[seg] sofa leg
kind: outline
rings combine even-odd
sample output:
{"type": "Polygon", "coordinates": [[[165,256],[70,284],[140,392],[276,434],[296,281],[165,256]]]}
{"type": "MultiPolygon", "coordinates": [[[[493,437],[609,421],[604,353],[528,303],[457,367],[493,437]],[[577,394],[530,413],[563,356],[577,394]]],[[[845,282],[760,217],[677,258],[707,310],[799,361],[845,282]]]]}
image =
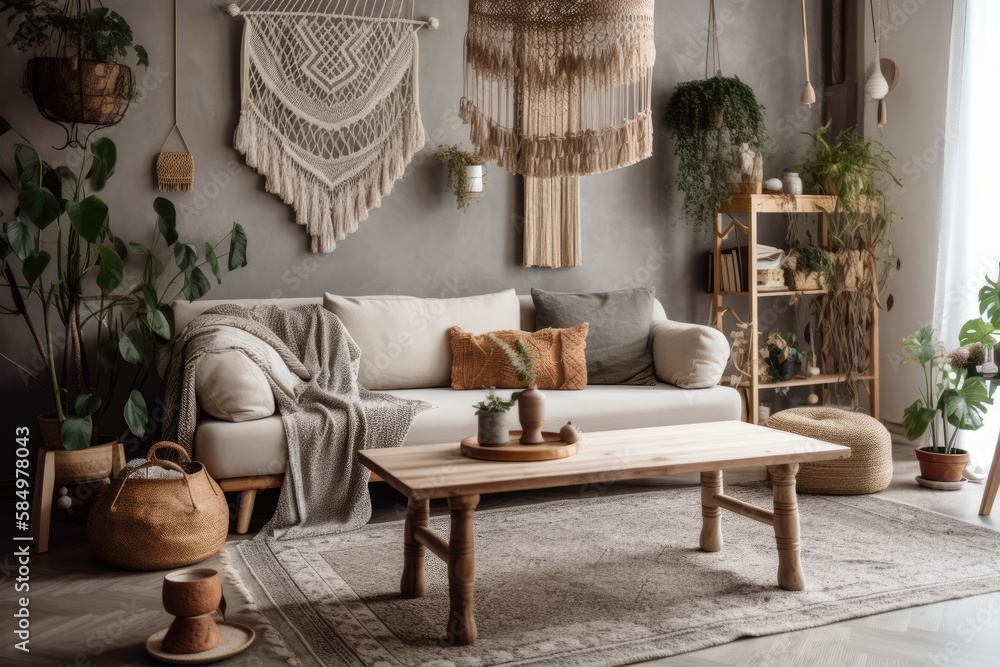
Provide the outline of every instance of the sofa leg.
{"type": "Polygon", "coordinates": [[[236,534],[246,534],[248,531],[257,491],[255,488],[241,491],[240,502],[240,506],[237,520],[236,529],[236,534]]]}

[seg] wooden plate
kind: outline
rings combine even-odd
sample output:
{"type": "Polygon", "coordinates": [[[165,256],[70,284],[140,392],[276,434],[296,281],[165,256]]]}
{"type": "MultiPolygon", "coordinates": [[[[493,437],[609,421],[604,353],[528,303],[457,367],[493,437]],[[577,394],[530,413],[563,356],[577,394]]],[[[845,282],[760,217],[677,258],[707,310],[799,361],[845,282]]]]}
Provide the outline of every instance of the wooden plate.
{"type": "Polygon", "coordinates": [[[522,431],[511,431],[511,440],[507,445],[486,447],[479,445],[476,436],[469,436],[463,439],[460,446],[462,455],[470,458],[495,461],[542,461],[566,458],[578,452],[580,442],[585,442],[583,438],[577,443],[566,443],[561,440],[559,434],[554,432],[543,432],[544,443],[538,444],[520,444],[519,438],[522,431]]]}
{"type": "Polygon", "coordinates": [[[160,630],[149,637],[146,643],[146,650],[148,654],[159,662],[176,665],[202,665],[220,661],[238,654],[247,649],[254,640],[255,636],[254,630],[244,625],[233,622],[225,621],[217,623],[222,639],[221,643],[214,648],[203,652],[191,654],[171,654],[162,650],[162,641],[169,629],[160,630]]]}

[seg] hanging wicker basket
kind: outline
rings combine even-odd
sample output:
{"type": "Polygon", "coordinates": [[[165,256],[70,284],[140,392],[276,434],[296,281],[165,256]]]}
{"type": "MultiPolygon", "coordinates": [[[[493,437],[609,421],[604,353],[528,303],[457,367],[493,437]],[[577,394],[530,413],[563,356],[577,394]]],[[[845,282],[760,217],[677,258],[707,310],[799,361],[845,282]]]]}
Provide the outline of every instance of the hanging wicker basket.
{"type": "Polygon", "coordinates": [[[193,190],[194,184],[194,158],[178,125],[175,124],[163,145],[157,157],[156,168],[158,189],[162,192],[189,192],[193,190]],[[185,148],[185,152],[172,152],[163,150],[176,129],[185,148]]]}
{"type": "Polygon", "coordinates": [[[76,123],[106,126],[118,123],[124,116],[135,91],[135,78],[130,67],[118,63],[83,59],[75,57],[37,57],[29,60],[26,73],[27,84],[39,111],[45,119],[59,123],[76,123]]]}

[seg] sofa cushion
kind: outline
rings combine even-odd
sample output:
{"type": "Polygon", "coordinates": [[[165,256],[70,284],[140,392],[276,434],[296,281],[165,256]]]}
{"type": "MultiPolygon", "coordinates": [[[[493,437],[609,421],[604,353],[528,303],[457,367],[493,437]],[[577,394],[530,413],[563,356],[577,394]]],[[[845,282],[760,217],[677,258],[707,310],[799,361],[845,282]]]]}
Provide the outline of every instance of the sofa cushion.
{"type": "Polygon", "coordinates": [[[246,347],[255,350],[257,359],[264,363],[279,389],[292,396],[299,381],[292,373],[274,348],[255,336],[235,327],[219,326],[214,329],[205,342],[209,351],[199,358],[195,365],[195,392],[198,403],[205,412],[216,418],[236,422],[261,419],[275,413],[275,404],[273,391],[265,373],[254,359],[247,356],[242,348],[246,347]]]}
{"type": "Polygon", "coordinates": [[[520,305],[513,289],[498,293],[469,297],[445,299],[419,298],[403,296],[346,297],[325,294],[324,306],[340,318],[362,352],[359,380],[368,389],[381,390],[448,386],[451,381],[450,329],[454,325],[475,333],[520,328],[520,305]]]}
{"type": "MultiPolygon", "coordinates": [[[[490,332],[513,348],[515,342],[520,342],[531,354],[537,385],[540,389],[559,390],[580,390],[587,386],[587,372],[585,350],[589,324],[583,323],[568,329],[544,329],[533,333],[517,330],[490,332]]],[[[465,332],[459,327],[451,327],[452,375],[451,388],[457,390],[499,388],[527,388],[528,383],[517,378],[512,365],[504,351],[490,338],[490,334],[478,335],[465,332]]]]}
{"type": "Polygon", "coordinates": [[[533,288],[531,292],[536,309],[536,322],[538,327],[568,328],[583,322],[589,323],[586,357],[589,384],[612,384],[654,385],[656,381],[649,341],[654,304],[653,291],[647,288],[635,288],[609,292],[576,294],[547,292],[533,288]]]}
{"type": "Polygon", "coordinates": [[[724,334],[713,327],[669,321],[660,321],[652,323],[653,349],[656,375],[661,380],[685,389],[700,389],[718,385],[726,368],[730,355],[730,346],[724,334]]]}
{"type": "Polygon", "coordinates": [[[280,415],[273,415],[262,419],[239,423],[203,418],[199,420],[195,433],[194,458],[203,464],[210,475],[216,479],[278,474],[283,473],[287,464],[288,451],[285,431],[280,415]]]}

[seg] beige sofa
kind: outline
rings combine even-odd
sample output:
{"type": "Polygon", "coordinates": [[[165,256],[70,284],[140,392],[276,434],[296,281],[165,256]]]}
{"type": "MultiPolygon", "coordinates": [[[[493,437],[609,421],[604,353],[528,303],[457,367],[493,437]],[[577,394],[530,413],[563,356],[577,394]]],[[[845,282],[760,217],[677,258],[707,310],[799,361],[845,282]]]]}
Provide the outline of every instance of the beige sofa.
{"type": "MultiPolygon", "coordinates": [[[[546,391],[546,428],[555,429],[570,420],[591,431],[741,419],[741,400],[736,390],[718,385],[730,352],[725,337],[713,328],[670,321],[659,301],[655,302],[650,335],[653,359],[659,383],[654,386],[615,385],[611,386],[590,385],[582,391],[546,391]]],[[[242,491],[237,533],[246,533],[257,489],[280,487],[287,459],[287,444],[280,414],[244,421],[217,419],[201,413],[195,435],[195,456],[226,491],[242,491]]],[[[456,391],[446,386],[431,386],[396,389],[362,379],[362,383],[404,398],[423,399],[438,407],[416,415],[403,446],[457,441],[475,430],[473,404],[483,396],[482,390],[456,391]]],[[[181,331],[194,317],[220,302],[249,307],[260,304],[275,304],[286,308],[323,303],[323,298],[291,298],[274,300],[178,301],[173,304],[176,331],[181,331]]],[[[517,296],[513,316],[523,330],[534,331],[535,313],[531,296],[517,296]]],[[[342,320],[364,351],[367,345],[358,337],[371,336],[361,326],[342,320]]],[[[423,332],[437,342],[442,332],[433,327],[423,332]]],[[[447,312],[438,318],[450,326],[447,312]]],[[[515,299],[512,290],[506,298],[515,299]]],[[[444,304],[451,300],[432,300],[444,304]]]]}

